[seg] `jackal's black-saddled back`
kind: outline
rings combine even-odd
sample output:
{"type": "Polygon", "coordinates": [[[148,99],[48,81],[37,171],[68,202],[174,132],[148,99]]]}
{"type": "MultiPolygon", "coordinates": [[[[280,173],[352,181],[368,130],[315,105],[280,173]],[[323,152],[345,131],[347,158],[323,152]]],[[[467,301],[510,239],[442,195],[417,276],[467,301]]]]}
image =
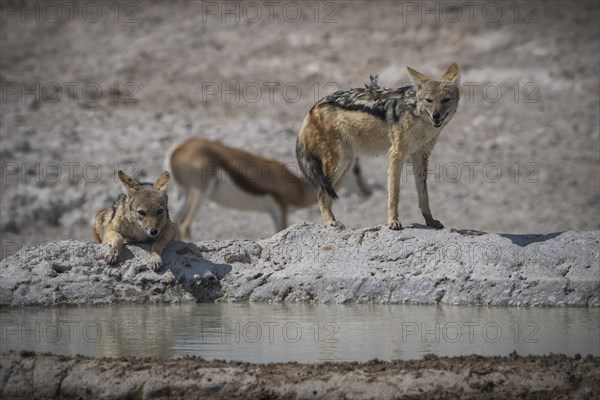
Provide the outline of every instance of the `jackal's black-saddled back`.
{"type": "Polygon", "coordinates": [[[397,123],[404,112],[414,110],[416,106],[416,88],[412,85],[404,86],[396,89],[384,88],[373,82],[365,88],[356,88],[343,91],[338,91],[325,97],[315,104],[311,111],[322,105],[330,105],[350,111],[364,112],[390,123],[397,123]]]}

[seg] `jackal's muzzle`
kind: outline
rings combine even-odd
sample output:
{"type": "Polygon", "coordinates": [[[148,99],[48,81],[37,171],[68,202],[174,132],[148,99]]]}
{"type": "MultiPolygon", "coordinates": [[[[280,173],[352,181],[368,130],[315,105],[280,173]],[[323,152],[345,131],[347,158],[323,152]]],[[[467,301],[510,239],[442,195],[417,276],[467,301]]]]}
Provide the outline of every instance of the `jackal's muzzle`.
{"type": "Polygon", "coordinates": [[[438,128],[442,126],[443,121],[447,118],[448,114],[447,112],[442,118],[439,113],[430,116],[432,122],[434,126],[434,127],[438,128]]]}

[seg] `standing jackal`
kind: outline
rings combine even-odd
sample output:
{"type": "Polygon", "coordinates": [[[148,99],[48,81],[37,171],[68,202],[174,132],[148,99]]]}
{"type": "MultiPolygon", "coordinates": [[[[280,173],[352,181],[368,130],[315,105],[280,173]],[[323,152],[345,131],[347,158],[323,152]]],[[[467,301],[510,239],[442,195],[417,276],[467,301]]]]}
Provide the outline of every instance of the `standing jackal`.
{"type": "Polygon", "coordinates": [[[111,245],[105,260],[110,264],[116,264],[123,244],[137,242],[154,241],[151,251],[150,268],[155,271],[160,269],[162,265],[161,255],[165,246],[175,238],[175,228],[168,215],[168,202],[166,190],[170,177],[169,172],[164,172],[154,184],[137,182],[119,169],[118,176],[125,192],[120,195],[111,208],[103,209],[96,214],[94,229],[94,237],[97,242],[111,245]]]}
{"type": "Polygon", "coordinates": [[[458,64],[451,64],[439,82],[431,79],[407,66],[413,84],[395,89],[382,88],[377,83],[377,79],[371,76],[371,84],[364,89],[360,88],[333,93],[316,103],[305,118],[297,140],[296,153],[301,170],[307,179],[319,188],[318,199],[323,219],[326,224],[343,228],[342,224],[336,220],[331,210],[332,201],[337,198],[336,188],[354,162],[357,152],[376,154],[389,151],[388,190],[388,228],[396,230],[402,229],[398,216],[399,182],[404,161],[410,156],[413,162],[420,209],[428,226],[443,228],[442,224],[433,218],[430,208],[426,183],[428,158],[442,129],[455,114],[460,98],[459,82],[460,70],[458,64]]]}

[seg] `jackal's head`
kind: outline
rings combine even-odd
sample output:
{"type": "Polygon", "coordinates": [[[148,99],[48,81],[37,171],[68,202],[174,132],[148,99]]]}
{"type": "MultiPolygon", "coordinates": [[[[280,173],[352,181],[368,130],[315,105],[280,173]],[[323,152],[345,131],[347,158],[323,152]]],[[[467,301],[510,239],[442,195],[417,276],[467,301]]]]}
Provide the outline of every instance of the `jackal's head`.
{"type": "Polygon", "coordinates": [[[460,76],[460,68],[455,62],[447,70],[440,81],[431,80],[424,75],[409,67],[407,67],[408,72],[411,79],[417,88],[417,112],[424,118],[430,120],[434,127],[439,128],[450,120],[456,111],[459,102],[460,94],[459,84],[460,76]]]}
{"type": "Polygon", "coordinates": [[[125,216],[130,222],[138,225],[149,237],[156,238],[168,222],[168,200],[166,190],[171,175],[167,172],[163,172],[157,181],[153,184],[140,184],[122,171],[118,170],[118,176],[126,195],[125,204],[125,216]]]}

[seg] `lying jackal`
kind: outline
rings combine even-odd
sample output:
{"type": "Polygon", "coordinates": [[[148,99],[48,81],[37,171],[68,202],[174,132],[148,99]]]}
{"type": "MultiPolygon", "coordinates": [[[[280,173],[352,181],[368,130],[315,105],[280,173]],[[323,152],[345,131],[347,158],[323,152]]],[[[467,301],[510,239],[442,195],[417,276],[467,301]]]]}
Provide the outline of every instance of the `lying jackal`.
{"type": "MultiPolygon", "coordinates": [[[[195,214],[203,201],[209,199],[225,207],[269,213],[274,223],[276,232],[285,229],[287,225],[287,213],[292,208],[304,208],[317,202],[317,191],[313,186],[296,175],[280,162],[243,151],[221,143],[197,138],[190,138],[177,146],[169,152],[165,160],[165,169],[170,170],[178,190],[179,200],[179,207],[175,218],[178,238],[185,241],[191,241],[191,226],[195,214]]],[[[370,192],[362,177],[358,164],[353,160],[353,189],[366,197],[370,192]]]]}
{"type": "Polygon", "coordinates": [[[407,66],[413,84],[396,89],[381,88],[374,77],[370,84],[366,87],[333,93],[316,103],[305,118],[297,140],[296,153],[300,167],[305,177],[319,189],[318,198],[324,223],[344,228],[331,211],[332,201],[337,198],[336,188],[351,167],[358,152],[375,154],[389,152],[388,190],[388,227],[397,231],[402,228],[398,217],[399,181],[404,161],[410,156],[413,162],[420,209],[428,226],[443,228],[442,224],[433,218],[430,208],[426,183],[428,158],[442,129],[455,114],[460,99],[459,82],[460,70],[457,64],[451,64],[440,81],[434,81],[407,66]]]}
{"type": "Polygon", "coordinates": [[[96,214],[94,229],[94,237],[97,242],[111,245],[105,260],[110,264],[116,264],[123,244],[137,242],[154,241],[151,251],[150,268],[155,271],[159,270],[162,265],[161,255],[165,246],[175,238],[175,227],[169,218],[168,209],[168,202],[166,190],[170,177],[169,172],[164,172],[154,184],[146,183],[138,183],[119,169],[118,176],[125,192],[120,195],[111,208],[104,209],[96,214]]]}

